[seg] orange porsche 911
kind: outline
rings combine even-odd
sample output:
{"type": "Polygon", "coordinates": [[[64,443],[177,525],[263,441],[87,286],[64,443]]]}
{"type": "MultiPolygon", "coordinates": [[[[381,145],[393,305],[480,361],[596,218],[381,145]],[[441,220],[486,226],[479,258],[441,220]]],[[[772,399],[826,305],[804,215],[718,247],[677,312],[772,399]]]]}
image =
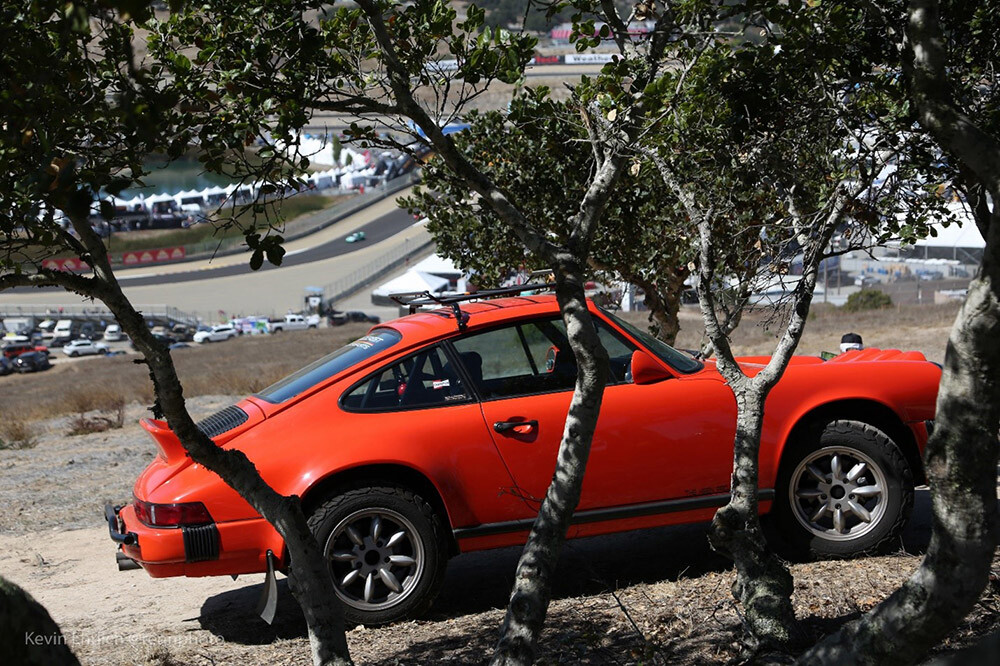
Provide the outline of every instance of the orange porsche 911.
{"type": "MultiPolygon", "coordinates": [[[[513,289],[443,300],[442,307],[393,320],[258,393],[203,420],[198,426],[220,446],[242,449],[275,491],[299,497],[325,555],[350,621],[376,625],[420,613],[430,606],[442,581],[447,560],[454,554],[523,543],[551,478],[577,371],[554,298],[513,289]]],[[[844,555],[873,551],[896,543],[913,503],[913,486],[923,480],[921,457],[933,416],[941,369],[918,353],[869,349],[832,358],[796,357],[767,400],[760,460],[761,512],[774,512],[784,538],[817,555],[844,555]]],[[[570,538],[707,520],[728,500],[736,416],[735,399],[714,365],[677,350],[591,303],[598,333],[610,356],[611,371],[570,538]]],[[[219,477],[192,462],[164,421],[143,420],[160,452],[135,483],[133,503],[105,509],[111,535],[120,545],[119,561],[143,567],[152,577],[232,575],[283,570],[289,561],[280,535],[219,477]]],[[[766,358],[739,359],[751,374],[766,358]]]]}

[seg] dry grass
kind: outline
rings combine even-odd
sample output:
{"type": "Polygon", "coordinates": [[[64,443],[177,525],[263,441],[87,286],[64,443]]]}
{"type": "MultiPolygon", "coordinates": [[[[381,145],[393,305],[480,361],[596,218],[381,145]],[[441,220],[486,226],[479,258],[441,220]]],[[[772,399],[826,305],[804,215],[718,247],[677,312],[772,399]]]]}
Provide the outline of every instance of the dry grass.
{"type": "Polygon", "coordinates": [[[68,435],[80,435],[122,428],[125,420],[125,408],[129,401],[126,396],[119,388],[111,385],[93,389],[74,388],[66,397],[67,403],[75,414],[71,421],[68,435]]]}
{"type": "Polygon", "coordinates": [[[38,433],[29,421],[14,414],[0,414],[0,449],[25,449],[32,448],[38,443],[38,433]]]}
{"type": "MultiPolygon", "coordinates": [[[[65,414],[74,415],[73,423],[82,420],[80,433],[117,427],[120,406],[133,401],[152,404],[153,393],[146,366],[135,362],[140,356],[129,355],[71,361],[57,360],[52,369],[46,372],[0,378],[0,385],[4,398],[0,411],[0,427],[20,421],[27,423],[65,414]],[[103,419],[110,421],[105,428],[100,427],[103,419]]],[[[360,323],[337,328],[310,330],[279,336],[245,336],[223,343],[211,343],[173,351],[172,356],[187,397],[202,395],[248,395],[257,391],[363,334],[369,327],[360,323]]]]}
{"type": "MultiPolygon", "coordinates": [[[[813,307],[797,354],[816,355],[823,351],[838,352],[840,339],[844,333],[855,332],[861,334],[867,347],[886,348],[922,351],[928,359],[940,362],[943,358],[948,335],[959,307],[958,303],[934,305],[900,305],[885,309],[851,313],[831,305],[817,303],[813,307]]],[[[765,313],[749,313],[732,336],[734,351],[740,355],[767,355],[773,351],[783,327],[781,322],[770,322],[765,313]]],[[[692,349],[699,349],[704,338],[700,312],[696,307],[684,307],[681,313],[681,329],[676,347],[692,349]]],[[[630,320],[642,325],[646,322],[645,313],[626,313],[630,320]]]]}

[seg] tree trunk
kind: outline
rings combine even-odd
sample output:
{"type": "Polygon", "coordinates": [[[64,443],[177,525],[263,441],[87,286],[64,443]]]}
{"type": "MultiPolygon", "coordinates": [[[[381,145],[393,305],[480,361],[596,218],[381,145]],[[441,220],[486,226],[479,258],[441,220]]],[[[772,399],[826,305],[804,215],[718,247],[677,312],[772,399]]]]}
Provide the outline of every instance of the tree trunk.
{"type": "Polygon", "coordinates": [[[283,538],[289,554],[291,576],[296,596],[307,622],[313,661],[316,666],[338,666],[351,664],[345,633],[344,617],[327,563],[309,528],[297,497],[286,497],[276,492],[262,479],[253,463],[240,450],[220,448],[199,429],[186,409],[182,387],[168,350],[154,339],[144,319],[123,293],[108,260],[107,250],[86,219],[71,217],[72,224],[89,252],[88,260],[94,272],[93,292],[84,295],[101,299],[145,358],[153,382],[156,399],[153,412],[161,412],[192,460],[217,474],[273,526],[283,538]]]}
{"type": "Polygon", "coordinates": [[[579,502],[584,474],[609,372],[608,356],[599,339],[585,299],[582,272],[579,266],[572,264],[556,270],[556,294],[569,339],[578,367],[575,389],[568,413],[552,479],[518,563],[511,595],[498,643],[491,663],[495,666],[527,665],[533,663],[537,644],[550,600],[555,567],[574,511],[579,502]]]}
{"type": "Polygon", "coordinates": [[[734,441],[734,464],[731,482],[731,501],[716,513],[709,539],[713,547],[733,559],[737,572],[733,595],[744,605],[752,649],[757,652],[789,649],[797,635],[797,624],[790,598],[794,585],[789,571],[768,547],[760,527],[758,512],[759,452],[766,398],[787,367],[803,332],[808,315],[822,253],[842,216],[846,200],[838,187],[826,206],[824,217],[803,249],[803,276],[785,330],[766,366],[749,379],[736,360],[728,339],[728,332],[719,321],[714,291],[715,249],[711,218],[701,216],[691,196],[678,189],[693,219],[699,219],[700,259],[698,293],[706,331],[718,355],[717,368],[732,390],[737,404],[737,426],[734,441]]]}
{"type": "Polygon", "coordinates": [[[819,643],[799,658],[801,664],[907,664],[917,662],[971,610],[986,584],[997,540],[997,495],[998,431],[1000,427],[1000,298],[1000,225],[993,219],[979,275],[969,286],[968,295],[950,334],[938,397],[935,428],[925,451],[925,467],[931,491],[933,532],[930,544],[921,566],[891,597],[862,618],[819,643]]]}
{"type": "Polygon", "coordinates": [[[767,389],[753,381],[744,379],[732,386],[737,402],[737,424],[734,445],[734,464],[731,482],[731,499],[713,518],[709,538],[712,548],[733,560],[736,566],[737,576],[732,589],[734,597],[743,605],[747,622],[754,642],[753,649],[759,652],[786,648],[792,641],[792,632],[797,625],[790,599],[794,585],[789,571],[769,549],[761,530],[758,511],[758,455],[767,389]]]}
{"type": "Polygon", "coordinates": [[[952,101],[936,0],[910,0],[907,36],[912,46],[910,63],[903,60],[920,123],[949,154],[954,155],[971,182],[990,194],[994,207],[991,212],[983,199],[971,208],[986,242],[981,263],[950,333],[937,402],[935,426],[924,455],[932,502],[932,538],[923,562],[900,589],[862,618],[850,623],[809,650],[798,661],[804,664],[901,664],[917,662],[971,610],[986,584],[998,537],[998,515],[996,489],[1000,416],[1000,276],[1000,141],[959,110],[952,101]]]}
{"type": "Polygon", "coordinates": [[[316,666],[351,664],[346,639],[343,612],[335,593],[329,568],[316,541],[309,528],[297,497],[285,497],[274,491],[260,476],[252,462],[241,451],[221,449],[199,430],[186,409],[181,385],[168,351],[153,338],[143,318],[132,306],[114,282],[102,298],[125,332],[144,356],[154,383],[157,405],[193,461],[216,473],[242,497],[281,534],[289,551],[290,571],[296,598],[302,609],[307,623],[313,660],[316,666]]]}
{"type": "Polygon", "coordinates": [[[17,585],[0,576],[0,653],[6,663],[28,666],[79,666],[79,662],[68,645],[59,627],[43,606],[17,585]]]}
{"type": "Polygon", "coordinates": [[[680,271],[675,268],[666,267],[661,270],[659,278],[651,280],[644,280],[634,276],[629,280],[641,287],[645,293],[645,301],[653,328],[652,333],[659,339],[673,346],[680,330],[679,313],[683,283],[687,276],[687,271],[680,271]]]}

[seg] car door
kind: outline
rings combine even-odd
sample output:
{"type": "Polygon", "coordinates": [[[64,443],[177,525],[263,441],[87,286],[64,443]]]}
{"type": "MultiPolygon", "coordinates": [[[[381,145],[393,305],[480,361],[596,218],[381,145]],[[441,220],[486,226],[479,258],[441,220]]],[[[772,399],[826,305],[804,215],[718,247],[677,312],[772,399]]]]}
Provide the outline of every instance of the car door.
{"type": "MultiPolygon", "coordinates": [[[[597,328],[611,359],[611,372],[592,446],[578,510],[603,509],[727,492],[735,427],[735,403],[729,390],[713,373],[698,373],[690,376],[674,371],[670,378],[652,385],[632,384],[628,371],[632,353],[639,347],[600,321],[597,328]]],[[[497,447],[514,478],[528,517],[534,514],[551,481],[575,382],[576,366],[560,319],[548,319],[520,323],[456,339],[453,344],[481,397],[483,414],[497,447]]]]}
{"type": "Polygon", "coordinates": [[[442,345],[432,345],[380,368],[346,391],[338,403],[345,414],[338,428],[367,443],[365,455],[386,463],[402,460],[423,472],[437,486],[446,502],[450,519],[458,526],[503,522],[520,517],[519,504],[507,491],[512,485],[512,480],[484,424],[479,406],[448,351],[442,345]]]}

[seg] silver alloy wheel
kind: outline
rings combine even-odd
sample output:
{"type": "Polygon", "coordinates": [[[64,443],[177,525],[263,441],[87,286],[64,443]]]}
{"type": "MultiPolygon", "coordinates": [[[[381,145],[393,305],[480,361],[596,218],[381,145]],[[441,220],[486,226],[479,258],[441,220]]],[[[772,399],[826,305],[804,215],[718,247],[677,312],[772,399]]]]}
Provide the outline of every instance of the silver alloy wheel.
{"type": "Polygon", "coordinates": [[[842,541],[856,539],[874,529],[885,515],[887,484],[885,474],[873,460],[856,449],[839,446],[831,446],[814,451],[801,461],[793,472],[789,486],[789,503],[798,522],[810,532],[824,539],[842,541]]]}
{"type": "Polygon", "coordinates": [[[399,604],[414,590],[424,573],[425,561],[423,544],[416,529],[410,521],[398,512],[385,508],[355,510],[337,524],[326,543],[324,553],[330,563],[338,596],[348,605],[363,611],[383,610],[399,604]]]}

